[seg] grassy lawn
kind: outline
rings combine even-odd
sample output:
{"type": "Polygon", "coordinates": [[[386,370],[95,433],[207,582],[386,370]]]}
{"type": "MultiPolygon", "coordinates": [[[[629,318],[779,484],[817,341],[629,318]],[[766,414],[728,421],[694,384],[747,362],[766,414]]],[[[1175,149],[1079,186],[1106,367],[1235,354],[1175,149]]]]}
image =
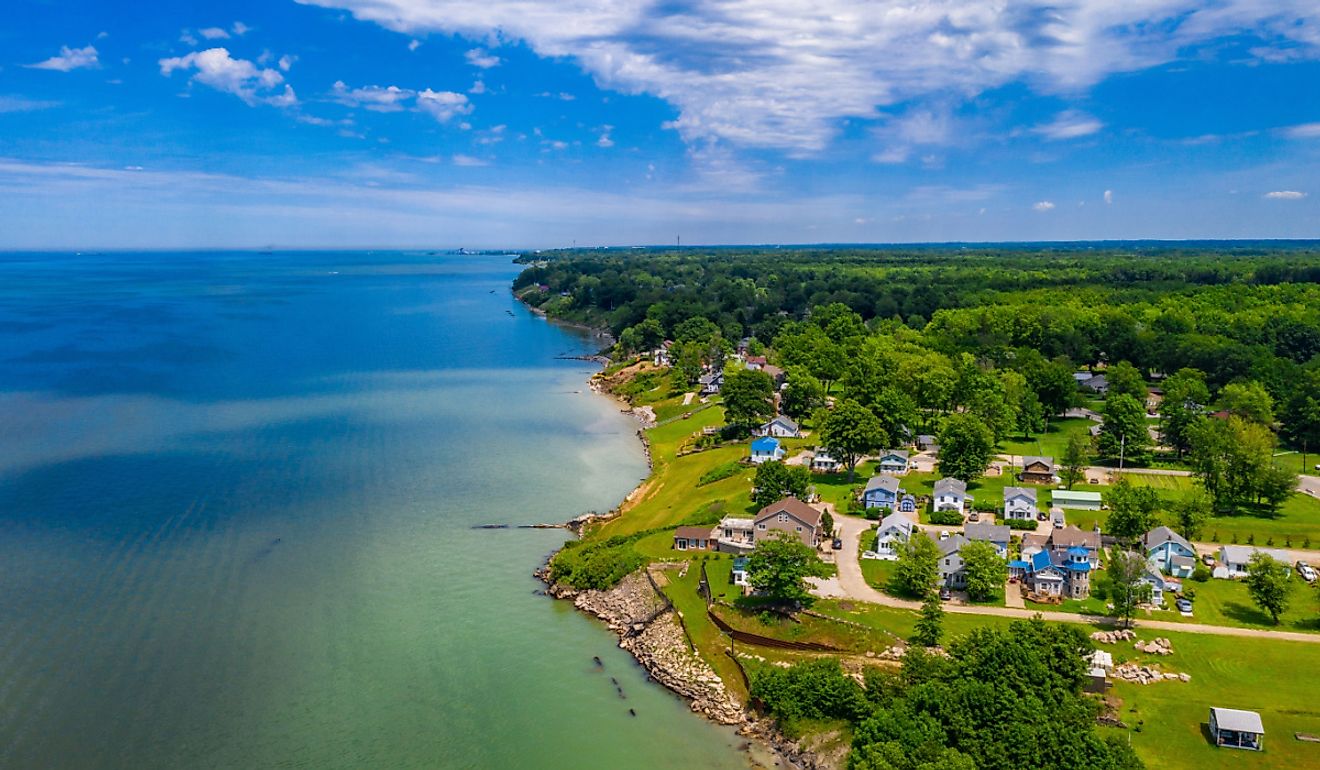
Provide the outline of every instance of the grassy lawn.
{"type": "Polygon", "coordinates": [[[1024,601],[1026,609],[1038,611],[1049,611],[1068,612],[1089,615],[1107,615],[1108,611],[1105,601],[1089,597],[1085,599],[1068,599],[1057,605],[1034,602],[1029,600],[1024,601]]]}
{"type": "MultiPolygon", "coordinates": [[[[728,690],[742,702],[746,702],[748,696],[738,665],[724,653],[728,648],[728,638],[707,618],[705,601],[697,591],[700,579],[700,570],[694,564],[681,579],[676,571],[669,573],[670,582],[663,589],[673,603],[689,636],[697,648],[699,654],[718,674],[728,690]]],[[[728,566],[732,562],[724,561],[725,570],[719,578],[713,564],[708,566],[708,576],[713,586],[727,584],[728,566]]]]}
{"type": "Polygon", "coordinates": [[[1280,625],[1275,626],[1266,613],[1256,607],[1249,596],[1245,582],[1232,580],[1211,580],[1204,583],[1184,581],[1184,588],[1194,590],[1193,618],[1185,618],[1173,610],[1158,611],[1149,616],[1154,619],[1183,622],[1293,631],[1320,632],[1320,593],[1295,574],[1291,582],[1291,599],[1289,607],[1280,618],[1280,625]]]}
{"type": "Polygon", "coordinates": [[[1015,455],[1051,456],[1057,461],[1061,458],[1071,435],[1076,434],[1088,435],[1089,428],[1096,423],[1084,418],[1065,418],[1051,420],[1048,431],[1028,439],[1017,437],[1011,437],[1000,443],[998,449],[1000,453],[1015,455]]]}

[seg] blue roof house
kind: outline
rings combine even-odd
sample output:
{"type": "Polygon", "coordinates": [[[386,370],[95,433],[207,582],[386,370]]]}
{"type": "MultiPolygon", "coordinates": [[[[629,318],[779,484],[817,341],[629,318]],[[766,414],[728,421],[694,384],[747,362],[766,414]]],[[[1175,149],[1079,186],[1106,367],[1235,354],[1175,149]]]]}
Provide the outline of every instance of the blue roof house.
{"type": "Polygon", "coordinates": [[[870,478],[862,494],[862,501],[865,508],[885,508],[891,511],[896,510],[900,492],[899,481],[896,477],[887,475],[878,475],[870,478]]]}
{"type": "Polygon", "coordinates": [[[778,439],[771,437],[763,437],[752,441],[750,459],[753,464],[760,464],[768,461],[784,459],[785,452],[778,439]]]}

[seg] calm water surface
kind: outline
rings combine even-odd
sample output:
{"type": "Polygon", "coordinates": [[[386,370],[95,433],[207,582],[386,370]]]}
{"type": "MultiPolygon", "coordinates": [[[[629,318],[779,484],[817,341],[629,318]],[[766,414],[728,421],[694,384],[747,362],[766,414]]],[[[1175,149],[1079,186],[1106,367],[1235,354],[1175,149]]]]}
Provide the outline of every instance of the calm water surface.
{"type": "Polygon", "coordinates": [[[0,768],[620,768],[736,768],[746,766],[732,735],[699,719],[643,675],[602,626],[540,596],[530,572],[564,537],[556,530],[472,530],[473,524],[557,521],[615,504],[646,471],[633,423],[584,389],[587,366],[554,357],[590,351],[591,343],[523,312],[506,290],[517,269],[507,258],[391,253],[285,254],[0,255],[0,768]],[[618,697],[609,677],[620,680],[628,699],[618,697]]]}

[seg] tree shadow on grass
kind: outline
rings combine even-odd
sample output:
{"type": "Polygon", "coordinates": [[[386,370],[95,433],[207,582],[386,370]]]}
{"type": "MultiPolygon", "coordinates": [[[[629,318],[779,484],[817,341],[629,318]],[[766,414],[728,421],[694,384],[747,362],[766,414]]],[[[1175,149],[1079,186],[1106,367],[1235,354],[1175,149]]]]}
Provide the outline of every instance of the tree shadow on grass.
{"type": "Polygon", "coordinates": [[[1274,627],[1273,621],[1267,613],[1255,607],[1237,602],[1225,602],[1222,606],[1222,613],[1228,618],[1236,622],[1246,624],[1274,627]]]}

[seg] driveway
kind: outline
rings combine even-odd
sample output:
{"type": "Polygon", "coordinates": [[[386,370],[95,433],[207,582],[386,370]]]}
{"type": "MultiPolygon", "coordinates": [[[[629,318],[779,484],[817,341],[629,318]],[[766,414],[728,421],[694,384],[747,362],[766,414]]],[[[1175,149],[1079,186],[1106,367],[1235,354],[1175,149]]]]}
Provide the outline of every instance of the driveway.
{"type": "MultiPolygon", "coordinates": [[[[843,541],[837,560],[838,578],[825,581],[822,587],[814,591],[817,595],[863,601],[885,606],[906,609],[919,609],[919,602],[889,596],[867,584],[862,574],[858,555],[861,536],[873,523],[865,519],[837,513],[833,514],[837,536],[843,541]]],[[[1320,644],[1320,634],[1252,629],[1150,620],[1138,620],[1134,626],[1145,629],[1241,637],[1267,638],[1320,644]]],[[[1040,615],[1044,620],[1092,625],[1113,625],[1116,621],[1111,617],[1049,611],[1037,611],[1014,607],[1001,607],[945,603],[945,612],[1025,619],[1040,615]]]]}

